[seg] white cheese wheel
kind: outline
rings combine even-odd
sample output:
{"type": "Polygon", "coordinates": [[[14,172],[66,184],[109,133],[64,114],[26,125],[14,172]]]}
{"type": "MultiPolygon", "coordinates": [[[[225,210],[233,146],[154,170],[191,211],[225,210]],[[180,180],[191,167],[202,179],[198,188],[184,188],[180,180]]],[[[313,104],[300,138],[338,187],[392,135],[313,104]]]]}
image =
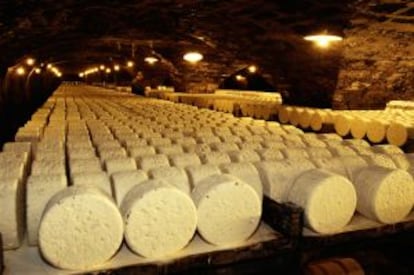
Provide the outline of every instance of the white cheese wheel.
{"type": "Polygon", "coordinates": [[[276,149],[280,149],[285,148],[287,147],[285,143],[283,141],[279,140],[271,141],[273,140],[266,140],[262,143],[265,148],[276,149]]]}
{"type": "Polygon", "coordinates": [[[130,157],[137,158],[149,155],[152,155],[156,154],[155,148],[151,146],[133,146],[128,148],[128,153],[130,157]]]}
{"type": "Polygon", "coordinates": [[[398,169],[409,170],[411,165],[406,156],[406,154],[388,154],[389,157],[393,160],[395,164],[398,169]]]}
{"type": "Polygon", "coordinates": [[[352,217],[355,211],[357,202],[356,193],[354,187],[350,181],[344,177],[321,169],[314,169],[305,172],[296,178],[292,185],[288,195],[288,200],[300,206],[304,209],[305,223],[311,229],[319,233],[334,233],[338,231],[348,224],[352,217]]]}
{"type": "Polygon", "coordinates": [[[131,171],[123,171],[115,173],[111,175],[113,190],[115,199],[119,207],[121,205],[122,201],[125,196],[134,186],[143,182],[147,180],[148,178],[147,174],[141,170],[135,170],[131,171]]]}
{"type": "Polygon", "coordinates": [[[347,178],[354,182],[355,176],[358,174],[360,170],[369,166],[369,165],[365,159],[361,156],[343,156],[338,158],[341,160],[341,161],[347,172],[347,178]]]}
{"type": "Polygon", "coordinates": [[[203,164],[211,164],[218,165],[227,163],[231,163],[231,160],[228,154],[223,152],[218,152],[214,151],[216,152],[212,152],[201,155],[200,158],[203,164]]]}
{"type": "Polygon", "coordinates": [[[239,150],[239,148],[237,144],[233,142],[221,142],[217,143],[211,143],[209,146],[213,149],[211,150],[222,152],[226,152],[235,151],[239,150]]]}
{"type": "Polygon", "coordinates": [[[323,170],[332,172],[332,173],[340,175],[348,178],[348,174],[347,170],[344,165],[344,164],[341,159],[342,158],[334,157],[336,158],[329,157],[331,158],[318,158],[312,159],[312,161],[315,165],[318,168],[323,169],[323,170]]]}
{"type": "Polygon", "coordinates": [[[200,158],[194,153],[185,153],[181,154],[173,155],[169,156],[170,161],[172,166],[180,168],[184,168],[191,165],[197,165],[201,164],[200,158]]]}
{"type": "Polygon", "coordinates": [[[165,155],[155,154],[157,155],[151,155],[143,156],[137,159],[138,168],[139,168],[145,171],[149,171],[151,169],[161,167],[168,167],[170,166],[169,161],[167,156],[165,155]]]}
{"type": "Polygon", "coordinates": [[[123,157],[125,158],[119,158],[109,159],[105,160],[105,168],[108,174],[110,175],[114,173],[122,171],[134,170],[138,169],[135,161],[133,158],[129,158],[123,157]]]}
{"type": "Polygon", "coordinates": [[[189,180],[185,170],[175,167],[161,167],[159,168],[151,169],[148,174],[151,178],[155,179],[159,179],[165,181],[165,182],[174,186],[182,191],[187,194],[190,194],[190,189],[191,189],[189,180]]]}
{"type": "Polygon", "coordinates": [[[80,173],[77,173],[72,175],[71,180],[73,185],[78,186],[92,186],[98,188],[110,196],[112,196],[112,192],[111,183],[108,174],[105,172],[84,172],[80,173]]]}
{"type": "Polygon", "coordinates": [[[396,169],[397,167],[394,161],[388,155],[384,154],[376,153],[378,154],[365,155],[360,157],[364,158],[369,165],[378,166],[384,167],[392,169],[396,169]]]}
{"type": "Polygon", "coordinates": [[[39,161],[35,160],[32,164],[31,174],[34,175],[41,175],[54,174],[65,175],[66,173],[66,169],[64,160],[60,159],[54,159],[56,160],[51,160],[39,161]]]}
{"type": "Polygon", "coordinates": [[[260,176],[257,170],[253,164],[245,162],[238,162],[240,163],[236,163],[224,164],[220,167],[222,172],[225,173],[232,175],[240,179],[253,187],[261,199],[263,196],[263,187],[261,181],[260,176]]]}
{"type": "Polygon", "coordinates": [[[383,144],[379,145],[376,145],[371,147],[374,152],[386,154],[404,154],[404,151],[399,147],[395,145],[389,144],[383,144]]]}
{"type": "Polygon", "coordinates": [[[17,178],[0,178],[0,231],[2,234],[2,240],[3,244],[2,249],[6,250],[9,249],[17,249],[21,244],[24,232],[24,220],[25,216],[24,205],[24,188],[22,182],[17,178]]]}
{"type": "Polygon", "coordinates": [[[266,161],[280,160],[284,159],[284,156],[282,152],[278,149],[269,148],[267,149],[257,150],[258,153],[261,159],[261,160],[266,161]]]}
{"type": "Polygon", "coordinates": [[[186,167],[186,171],[188,175],[190,182],[192,188],[193,188],[206,178],[212,175],[216,175],[221,174],[220,170],[216,165],[208,164],[206,165],[191,165],[186,167]]]}
{"type": "Polygon", "coordinates": [[[412,209],[414,201],[414,182],[412,176],[406,171],[399,169],[392,169],[376,166],[372,166],[363,169],[358,173],[353,182],[356,190],[358,199],[357,208],[358,212],[369,218],[385,223],[395,223],[401,221],[412,209]]]}
{"type": "Polygon", "coordinates": [[[249,162],[251,163],[256,162],[261,160],[261,158],[259,154],[255,151],[250,149],[243,149],[245,150],[241,150],[228,152],[228,154],[232,162],[249,162]]]}
{"type": "Polygon", "coordinates": [[[217,245],[225,245],[239,243],[247,239],[254,233],[260,222],[262,202],[256,191],[248,184],[233,176],[221,174],[223,175],[214,175],[207,178],[200,182],[194,189],[192,193],[192,197],[197,208],[198,221],[197,225],[197,229],[200,235],[208,242],[217,245]]]}
{"type": "Polygon", "coordinates": [[[331,152],[328,148],[314,147],[309,147],[305,149],[307,154],[308,156],[309,154],[309,158],[313,159],[318,158],[329,158],[333,156],[331,152]]]}
{"type": "Polygon", "coordinates": [[[298,160],[305,158],[309,158],[309,156],[306,150],[301,148],[285,148],[280,150],[287,159],[294,159],[298,160]]]}
{"type": "Polygon", "coordinates": [[[99,150],[99,155],[100,159],[104,161],[108,159],[118,158],[122,158],[127,157],[127,153],[124,148],[111,148],[109,149],[104,149],[100,151],[99,150]]]}
{"type": "Polygon", "coordinates": [[[38,230],[42,214],[50,198],[60,191],[67,187],[67,179],[65,175],[41,175],[37,176],[30,176],[27,183],[26,187],[27,191],[26,192],[26,219],[28,242],[29,245],[36,246],[38,243],[38,230]]]}
{"type": "Polygon", "coordinates": [[[42,217],[39,230],[39,245],[41,253],[46,261],[59,268],[67,269],[80,270],[92,268],[100,265],[107,261],[116,253],[122,243],[124,227],[122,217],[117,207],[111,198],[98,189],[84,186],[73,186],[61,191],[52,197],[47,205],[42,217]]]}
{"type": "Polygon", "coordinates": [[[339,145],[329,146],[328,147],[329,151],[331,152],[333,156],[357,156],[357,155],[356,151],[349,147],[344,145],[338,144],[339,145]]]}
{"type": "Polygon", "coordinates": [[[120,208],[125,222],[125,240],[129,247],[132,251],[145,257],[153,258],[157,258],[172,254],[184,248],[192,239],[196,229],[197,223],[197,212],[194,204],[190,197],[185,193],[161,180],[149,180],[134,187],[125,197],[120,208]]]}
{"type": "Polygon", "coordinates": [[[212,151],[209,145],[207,144],[192,144],[184,146],[185,152],[190,153],[196,153],[194,154],[200,155],[211,152],[212,151]]]}
{"type": "Polygon", "coordinates": [[[256,168],[260,175],[263,187],[263,191],[265,195],[274,200],[278,202],[286,202],[288,192],[291,187],[291,185],[295,178],[305,171],[315,168],[314,164],[310,160],[304,159],[300,161],[289,159],[281,161],[264,161],[255,163],[256,168]]]}
{"type": "Polygon", "coordinates": [[[83,159],[74,159],[69,161],[69,168],[71,175],[78,173],[91,172],[101,172],[102,170],[101,162],[98,158],[94,157],[95,158],[83,159]]]}
{"type": "Polygon", "coordinates": [[[157,146],[156,149],[157,153],[160,154],[168,155],[179,154],[184,153],[184,151],[181,145],[175,144],[171,144],[173,145],[169,145],[157,146]]]}

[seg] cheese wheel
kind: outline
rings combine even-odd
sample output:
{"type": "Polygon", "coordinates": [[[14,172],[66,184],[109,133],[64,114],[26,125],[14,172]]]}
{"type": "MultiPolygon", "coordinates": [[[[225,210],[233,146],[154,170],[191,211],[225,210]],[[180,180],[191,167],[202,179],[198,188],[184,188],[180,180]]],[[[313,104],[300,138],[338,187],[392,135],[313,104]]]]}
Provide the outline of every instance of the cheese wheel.
{"type": "Polygon", "coordinates": [[[263,196],[263,187],[261,181],[260,176],[257,170],[253,164],[245,162],[238,162],[240,163],[236,163],[224,164],[220,167],[222,172],[225,173],[232,175],[240,179],[253,187],[261,199],[263,196]]]}
{"type": "Polygon", "coordinates": [[[358,199],[357,208],[358,212],[369,218],[376,220],[383,223],[395,223],[401,221],[412,209],[414,201],[414,182],[412,176],[406,171],[399,169],[392,169],[376,166],[372,166],[360,170],[353,182],[356,190],[358,199]]]}
{"type": "Polygon", "coordinates": [[[137,159],[138,167],[143,170],[145,171],[149,171],[151,169],[161,167],[168,167],[170,166],[169,161],[167,156],[165,155],[155,154],[157,155],[149,155],[141,157],[137,159]]]}
{"type": "Polygon", "coordinates": [[[335,157],[336,158],[329,157],[331,158],[318,158],[312,159],[312,161],[315,165],[318,168],[322,169],[326,171],[330,171],[332,173],[340,175],[348,178],[348,174],[347,170],[342,161],[341,158],[335,157]]]}
{"type": "Polygon", "coordinates": [[[371,148],[374,152],[386,154],[404,154],[404,152],[402,149],[395,145],[389,144],[382,144],[380,145],[376,145],[371,147],[371,148]]]}
{"type": "Polygon", "coordinates": [[[44,259],[56,267],[65,269],[82,270],[92,268],[101,265],[112,257],[118,250],[122,242],[124,228],[122,218],[117,207],[111,198],[98,189],[84,186],[73,186],[61,191],[51,198],[47,205],[42,217],[39,229],[39,245],[41,253],[44,259]]]}
{"type": "Polygon", "coordinates": [[[338,158],[341,160],[341,161],[347,172],[347,178],[351,180],[353,182],[355,178],[355,177],[359,172],[360,170],[369,166],[368,162],[361,156],[342,156],[338,158]]]}
{"type": "Polygon", "coordinates": [[[105,160],[105,168],[108,174],[110,175],[114,173],[122,171],[135,170],[137,169],[136,163],[134,159],[133,158],[129,158],[123,157],[125,158],[119,158],[109,159],[105,160]]]}
{"type": "Polygon", "coordinates": [[[314,164],[309,160],[305,159],[301,159],[300,161],[289,159],[281,161],[264,161],[255,163],[255,166],[259,173],[262,182],[264,194],[270,198],[278,202],[286,202],[288,192],[294,179],[303,172],[315,168],[314,164]]]}
{"type": "Polygon", "coordinates": [[[260,222],[261,212],[261,200],[256,191],[248,184],[233,176],[221,174],[223,175],[214,175],[207,178],[200,182],[194,189],[192,193],[192,197],[197,208],[198,221],[197,225],[197,229],[200,235],[208,242],[217,245],[226,245],[239,243],[247,239],[254,233],[260,222]]]}
{"type": "Polygon", "coordinates": [[[385,139],[387,130],[389,123],[385,121],[375,120],[371,120],[367,128],[367,137],[370,142],[375,143],[379,143],[381,142],[385,139]]]}
{"type": "Polygon", "coordinates": [[[190,165],[197,165],[201,164],[200,158],[194,153],[185,153],[181,154],[173,155],[169,156],[170,161],[172,166],[180,168],[184,168],[190,165]]]}
{"type": "Polygon", "coordinates": [[[271,148],[267,148],[269,149],[265,149],[257,150],[257,151],[261,159],[261,160],[265,161],[280,160],[284,159],[284,155],[283,154],[280,150],[271,148]]]}
{"type": "Polygon", "coordinates": [[[204,164],[209,164],[218,165],[226,163],[231,163],[231,160],[228,154],[227,153],[219,152],[209,152],[211,153],[207,153],[200,156],[201,162],[204,164]]]}
{"type": "Polygon", "coordinates": [[[200,155],[211,152],[212,151],[209,145],[207,144],[191,144],[184,146],[184,148],[185,152],[190,153],[194,153],[198,155],[200,155]]]}
{"type": "Polygon", "coordinates": [[[125,197],[120,208],[125,222],[125,239],[127,244],[132,251],[145,257],[157,258],[172,254],[184,248],[192,239],[196,229],[197,223],[197,212],[193,202],[187,194],[161,180],[149,180],[134,187],[125,197]]]}
{"type": "Polygon", "coordinates": [[[149,155],[155,155],[156,153],[155,148],[151,146],[133,146],[128,148],[128,152],[129,156],[137,159],[138,158],[143,157],[149,155]]]}
{"type": "Polygon", "coordinates": [[[218,143],[211,143],[210,146],[214,151],[224,152],[228,152],[235,151],[239,150],[239,148],[237,144],[233,142],[228,142],[224,143],[220,142],[218,143]]]}
{"type": "Polygon", "coordinates": [[[228,152],[228,154],[232,162],[249,162],[251,163],[256,162],[261,160],[261,158],[259,154],[255,151],[253,150],[245,149],[243,150],[228,152]]]}
{"type": "Polygon", "coordinates": [[[67,186],[67,179],[65,175],[54,175],[49,175],[31,176],[28,180],[26,187],[26,209],[27,207],[26,214],[27,212],[26,219],[28,239],[28,244],[34,246],[38,245],[38,230],[40,222],[41,217],[44,210],[48,201],[58,192],[66,188],[67,186]]]}
{"type": "Polygon", "coordinates": [[[337,134],[343,137],[349,135],[351,129],[352,117],[352,116],[344,114],[338,114],[340,115],[336,116],[334,124],[335,130],[337,134]]]}
{"type": "Polygon", "coordinates": [[[305,158],[309,158],[309,156],[306,150],[305,149],[297,148],[284,148],[280,150],[285,157],[285,158],[290,159],[296,159],[296,160],[305,158]]]}
{"type": "Polygon", "coordinates": [[[355,116],[354,118],[353,116],[351,123],[351,127],[350,131],[353,138],[356,139],[363,139],[365,136],[367,132],[368,125],[370,121],[371,120],[360,116],[355,116]]]}
{"type": "Polygon", "coordinates": [[[102,170],[101,162],[98,158],[94,157],[95,158],[83,159],[74,159],[69,161],[69,168],[71,175],[78,173],[91,172],[101,172],[102,170]]]}
{"type": "Polygon", "coordinates": [[[159,179],[165,181],[165,182],[174,186],[182,191],[187,194],[190,194],[190,189],[191,189],[189,180],[186,173],[183,169],[175,167],[159,167],[161,168],[156,168],[149,171],[149,174],[151,178],[155,179],[159,179]]]}
{"type": "Polygon", "coordinates": [[[388,128],[387,127],[386,138],[388,143],[398,146],[403,146],[407,141],[409,136],[408,135],[407,125],[398,121],[393,121],[395,122],[390,122],[390,124],[388,128]]]}
{"type": "Polygon", "coordinates": [[[397,167],[394,161],[389,156],[385,154],[381,154],[377,153],[377,154],[366,155],[362,156],[361,157],[366,160],[366,162],[370,165],[385,167],[392,169],[396,169],[397,167]]]}
{"type": "Polygon", "coordinates": [[[108,159],[121,158],[127,157],[127,153],[124,148],[110,148],[108,149],[104,149],[99,151],[99,155],[100,159],[104,161],[108,159]]]}
{"type": "Polygon", "coordinates": [[[18,248],[21,244],[24,232],[24,218],[25,214],[24,207],[24,188],[22,182],[17,178],[0,178],[0,231],[2,235],[2,242],[3,240],[2,249],[5,250],[18,248]]]}
{"type": "Polygon", "coordinates": [[[174,145],[168,145],[158,146],[157,145],[156,150],[158,154],[170,155],[184,153],[182,146],[177,144],[172,144],[174,145]]]}
{"type": "Polygon", "coordinates": [[[303,173],[295,179],[288,194],[288,201],[292,202],[304,209],[305,224],[314,231],[320,233],[333,233],[337,232],[349,223],[356,209],[357,199],[354,187],[350,181],[344,177],[321,169],[313,169],[303,173]]]}
{"type": "Polygon", "coordinates": [[[209,164],[205,165],[195,165],[187,166],[186,169],[190,182],[192,188],[193,188],[206,178],[212,175],[221,174],[220,170],[217,166],[209,164]]]}
{"type": "Polygon", "coordinates": [[[71,180],[73,185],[78,186],[92,186],[97,188],[104,192],[110,196],[112,196],[112,190],[110,180],[108,174],[105,172],[83,172],[81,173],[77,173],[72,175],[71,180]]]}
{"type": "Polygon", "coordinates": [[[305,149],[307,154],[311,159],[318,158],[328,158],[333,156],[331,152],[328,148],[314,147],[309,147],[305,149]]]}
{"type": "Polygon", "coordinates": [[[64,175],[66,174],[66,170],[65,163],[62,159],[54,159],[56,160],[51,160],[39,161],[35,160],[32,164],[31,174],[33,175],[37,175],[54,174],[64,175]]]}
{"type": "Polygon", "coordinates": [[[113,191],[115,199],[119,207],[121,205],[122,201],[127,193],[136,185],[141,183],[147,180],[148,178],[147,174],[141,170],[135,170],[131,171],[125,171],[117,172],[111,175],[113,191]]]}
{"type": "Polygon", "coordinates": [[[289,122],[289,120],[290,116],[293,111],[293,107],[289,106],[287,106],[281,105],[279,109],[278,116],[279,122],[284,124],[289,122]]]}

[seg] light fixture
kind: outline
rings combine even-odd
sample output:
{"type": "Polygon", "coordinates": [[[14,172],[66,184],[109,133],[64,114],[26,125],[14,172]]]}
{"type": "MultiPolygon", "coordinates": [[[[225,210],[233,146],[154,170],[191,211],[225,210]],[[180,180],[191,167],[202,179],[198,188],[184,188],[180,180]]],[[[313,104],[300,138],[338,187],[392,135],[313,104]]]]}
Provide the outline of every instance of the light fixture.
{"type": "Polygon", "coordinates": [[[128,68],[132,68],[134,66],[134,62],[132,61],[127,61],[127,66],[128,68]]]}
{"type": "Polygon", "coordinates": [[[245,81],[246,79],[247,78],[239,74],[238,74],[235,76],[236,80],[242,82],[240,81],[245,81]]]}
{"type": "Polygon", "coordinates": [[[18,67],[16,70],[17,75],[20,75],[21,76],[25,74],[26,72],[24,67],[18,67]]]}
{"type": "Polygon", "coordinates": [[[187,52],[183,57],[184,60],[189,62],[192,63],[196,63],[202,60],[203,59],[203,55],[201,53],[197,52],[187,52]]]}
{"type": "Polygon", "coordinates": [[[60,78],[61,76],[62,78],[62,73],[61,72],[57,72],[56,75],[56,76],[60,78]]]}
{"type": "Polygon", "coordinates": [[[47,66],[47,69],[51,69],[53,67],[52,64],[47,64],[46,68],[47,66]]]}
{"type": "Polygon", "coordinates": [[[26,60],[26,64],[30,66],[34,65],[35,61],[35,59],[31,58],[27,58],[26,60]]]}
{"type": "Polygon", "coordinates": [[[151,65],[152,65],[159,61],[158,58],[151,56],[149,56],[145,58],[144,61],[151,65]]]}
{"type": "Polygon", "coordinates": [[[41,69],[39,68],[35,68],[34,71],[36,74],[40,74],[41,73],[41,69]]]}
{"type": "Polygon", "coordinates": [[[100,65],[99,68],[99,69],[103,71],[104,69],[105,71],[105,66],[104,65],[100,65]]]}
{"type": "Polygon", "coordinates": [[[322,48],[326,48],[333,42],[338,42],[343,40],[344,39],[340,36],[336,35],[331,35],[329,34],[325,31],[324,33],[315,35],[309,35],[304,37],[305,40],[310,41],[314,43],[318,46],[322,48]]]}
{"type": "Polygon", "coordinates": [[[248,67],[248,71],[251,73],[256,73],[257,71],[257,67],[255,65],[251,65],[248,67]]]}
{"type": "Polygon", "coordinates": [[[81,78],[83,78],[85,74],[81,72],[82,73],[80,73],[77,75],[81,78]]]}
{"type": "Polygon", "coordinates": [[[115,66],[114,64],[114,71],[119,71],[120,70],[120,66],[116,64],[115,66]]]}
{"type": "Polygon", "coordinates": [[[110,68],[106,68],[105,72],[108,74],[111,73],[111,69],[110,68]]]}

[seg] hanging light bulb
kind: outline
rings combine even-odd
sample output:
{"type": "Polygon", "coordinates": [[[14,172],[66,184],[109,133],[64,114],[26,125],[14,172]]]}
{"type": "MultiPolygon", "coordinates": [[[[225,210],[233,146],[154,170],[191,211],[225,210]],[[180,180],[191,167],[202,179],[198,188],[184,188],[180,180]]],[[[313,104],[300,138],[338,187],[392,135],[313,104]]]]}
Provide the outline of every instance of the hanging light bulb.
{"type": "Polygon", "coordinates": [[[320,34],[314,35],[309,35],[304,37],[305,40],[310,41],[314,43],[318,46],[322,48],[326,48],[333,42],[338,42],[343,40],[343,38],[341,36],[328,34],[326,30],[325,32],[320,34]]]}
{"type": "Polygon", "coordinates": [[[35,68],[35,70],[34,70],[36,74],[40,74],[41,73],[41,69],[39,68],[35,68]]]}
{"type": "Polygon", "coordinates": [[[119,71],[120,69],[120,65],[116,65],[118,64],[114,65],[114,71],[119,71]]]}
{"type": "Polygon", "coordinates": [[[132,68],[134,66],[134,62],[132,61],[127,61],[127,66],[128,68],[132,68]]]}
{"type": "Polygon", "coordinates": [[[29,57],[29,58],[26,59],[26,64],[30,66],[34,65],[35,61],[35,59],[29,57]]]}
{"type": "Polygon", "coordinates": [[[257,71],[257,67],[255,65],[251,65],[248,67],[248,71],[251,73],[256,73],[257,71]]]}
{"type": "Polygon", "coordinates": [[[26,72],[25,68],[23,67],[18,67],[16,70],[17,75],[21,76],[25,74],[26,72]]]}
{"type": "Polygon", "coordinates": [[[189,62],[192,63],[196,63],[202,60],[203,59],[203,55],[201,53],[197,52],[187,52],[183,57],[184,60],[189,62]]]}
{"type": "Polygon", "coordinates": [[[149,56],[145,58],[144,61],[151,65],[152,65],[159,61],[158,58],[151,56],[149,56]]]}

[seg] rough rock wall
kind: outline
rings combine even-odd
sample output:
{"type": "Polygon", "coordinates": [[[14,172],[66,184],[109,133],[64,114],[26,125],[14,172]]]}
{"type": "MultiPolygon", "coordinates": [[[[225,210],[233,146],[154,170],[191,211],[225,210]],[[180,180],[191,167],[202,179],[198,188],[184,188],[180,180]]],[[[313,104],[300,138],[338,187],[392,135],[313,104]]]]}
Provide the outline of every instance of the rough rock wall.
{"type": "Polygon", "coordinates": [[[414,23],[399,23],[386,21],[372,24],[359,26],[347,31],[343,47],[343,62],[339,73],[337,86],[333,99],[333,108],[340,109],[379,109],[384,108],[387,101],[395,99],[414,100],[414,23]]]}

